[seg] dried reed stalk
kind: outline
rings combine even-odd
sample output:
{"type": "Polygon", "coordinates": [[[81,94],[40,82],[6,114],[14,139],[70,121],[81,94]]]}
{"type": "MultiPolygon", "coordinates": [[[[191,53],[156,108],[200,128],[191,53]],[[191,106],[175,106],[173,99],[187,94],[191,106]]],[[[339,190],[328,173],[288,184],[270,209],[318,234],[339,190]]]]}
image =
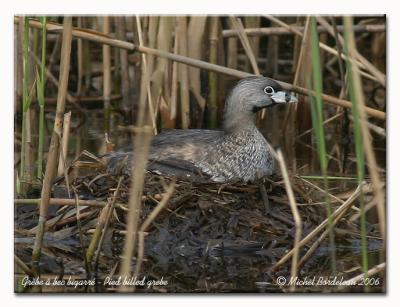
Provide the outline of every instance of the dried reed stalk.
{"type": "MultiPolygon", "coordinates": [[[[189,83],[188,66],[180,64],[178,66],[178,76],[180,88],[180,98],[181,114],[181,118],[182,128],[185,129],[189,128],[190,122],[190,110],[189,83]]],[[[179,54],[186,57],[188,49],[188,43],[187,21],[187,17],[186,16],[182,17],[177,17],[177,32],[179,32],[179,54]]]]}
{"type": "MultiPolygon", "coordinates": [[[[61,206],[76,206],[76,203],[74,199],[54,198],[50,198],[49,201],[48,205],[61,206]]],[[[79,200],[79,206],[84,207],[91,207],[102,208],[106,206],[107,202],[103,201],[93,200],[79,200]]],[[[14,204],[17,205],[40,205],[41,201],[40,197],[37,199],[14,199],[14,204]]],[[[116,204],[117,207],[125,209],[125,207],[121,204],[116,204]]]]}
{"type": "Polygon", "coordinates": [[[230,19],[233,26],[237,30],[239,34],[239,38],[246,53],[246,54],[250,61],[253,71],[256,75],[260,75],[260,73],[255,55],[253,49],[252,49],[248,38],[244,30],[244,28],[240,18],[238,18],[231,16],[230,19]]]}
{"type": "Polygon", "coordinates": [[[16,105],[15,107],[16,111],[21,109],[22,96],[23,88],[23,48],[24,26],[24,19],[21,17],[15,17],[14,22],[16,29],[16,35],[15,46],[16,50],[15,54],[16,58],[15,64],[16,66],[16,70],[15,77],[16,97],[15,101],[16,105]]]}
{"type": "MultiPolygon", "coordinates": [[[[218,126],[217,120],[218,100],[218,76],[215,72],[211,71],[208,74],[208,83],[209,89],[207,111],[207,127],[214,129],[218,126]]],[[[209,62],[214,64],[218,64],[218,34],[219,18],[215,16],[210,18],[209,44],[209,62]]]]}
{"type": "Polygon", "coordinates": [[[41,253],[42,243],[45,230],[45,226],[47,219],[48,206],[49,202],[52,184],[57,168],[57,162],[59,155],[59,146],[62,128],[63,116],[65,109],[65,103],[68,83],[70,59],[72,36],[72,17],[66,16],[64,19],[63,27],[60,70],[59,84],[60,84],[58,93],[56,114],[53,131],[51,139],[43,184],[41,196],[39,223],[32,255],[32,261],[35,268],[34,272],[39,273],[39,264],[41,253]]]}
{"type": "MultiPolygon", "coordinates": [[[[111,217],[114,211],[115,206],[117,197],[120,191],[121,185],[124,177],[120,176],[118,182],[117,187],[116,187],[112,197],[109,200],[109,208],[106,215],[104,227],[102,229],[101,236],[97,246],[96,255],[95,253],[94,261],[95,265],[94,266],[94,271],[97,272],[98,270],[99,259],[102,248],[110,222],[111,222],[111,217]]],[[[88,263],[90,263],[89,260],[88,263]]]]}
{"type": "MultiPolygon", "coordinates": [[[[122,109],[126,118],[130,121],[131,108],[132,108],[131,104],[130,93],[129,95],[130,85],[129,66],[128,57],[128,53],[126,49],[119,49],[119,53],[121,66],[120,72],[121,76],[121,83],[122,105],[122,109]]],[[[118,39],[122,40],[126,40],[126,24],[125,17],[123,16],[121,17],[116,17],[117,25],[117,35],[118,39]]]]}
{"type": "MultiPolygon", "coordinates": [[[[163,127],[173,128],[175,124],[171,123],[169,106],[170,108],[170,89],[171,83],[169,79],[168,60],[161,58],[156,58],[155,67],[152,73],[151,78],[152,82],[151,87],[152,96],[156,104],[156,115],[159,109],[163,127]]],[[[173,34],[174,18],[169,16],[161,16],[159,19],[159,25],[157,33],[157,40],[156,45],[158,49],[168,51],[171,47],[173,39],[173,34]]]]}
{"type": "MultiPolygon", "coordinates": [[[[43,153],[44,149],[45,129],[45,94],[46,84],[45,73],[46,69],[45,65],[46,59],[46,42],[47,38],[45,25],[42,29],[41,63],[40,67],[40,71],[41,72],[37,71],[37,99],[39,107],[39,125],[38,132],[39,136],[38,141],[37,167],[37,178],[41,179],[43,174],[43,153]]],[[[46,17],[42,17],[41,20],[44,25],[48,22],[46,17]]]]}
{"type": "Polygon", "coordinates": [[[31,95],[29,90],[30,82],[30,72],[29,53],[30,49],[29,34],[29,21],[27,17],[20,17],[22,21],[19,25],[22,29],[23,38],[22,41],[22,48],[23,52],[22,57],[22,116],[20,160],[20,169],[19,178],[25,182],[21,186],[17,183],[17,192],[24,194],[28,188],[26,181],[30,182],[32,178],[31,178],[29,169],[30,143],[30,113],[31,95]]]}
{"type": "MultiPolygon", "coordinates": [[[[148,102],[149,113],[154,133],[157,134],[157,130],[156,123],[155,114],[153,106],[153,102],[151,93],[150,82],[150,76],[151,72],[148,68],[147,63],[147,58],[145,54],[142,54],[142,77],[141,82],[140,99],[148,102]],[[143,91],[142,89],[143,86],[143,91]]],[[[141,26],[141,24],[139,16],[136,16],[136,22],[138,34],[139,41],[139,45],[142,46],[144,42],[143,32],[141,26]]]]}
{"type": "Polygon", "coordinates": [[[107,221],[107,217],[111,207],[111,202],[112,198],[110,198],[105,207],[100,211],[96,226],[88,247],[87,248],[85,256],[86,257],[86,261],[89,265],[91,272],[93,268],[92,268],[91,264],[99,243],[103,230],[105,227],[107,221]]]}
{"type": "MultiPolygon", "coordinates": [[[[110,126],[111,104],[110,100],[111,92],[111,50],[109,45],[103,44],[102,49],[103,57],[102,55],[103,67],[103,91],[104,107],[103,105],[104,111],[104,132],[109,134],[110,126]]],[[[108,35],[110,32],[110,18],[111,17],[107,16],[102,17],[103,26],[102,30],[105,35],[108,35]]]]}
{"type": "MultiPolygon", "coordinates": [[[[80,96],[82,92],[82,87],[84,74],[83,47],[83,40],[78,38],[77,43],[77,63],[78,61],[77,68],[77,75],[78,79],[77,81],[76,96],[80,96]]],[[[80,29],[83,26],[82,21],[83,17],[77,17],[77,25],[80,29]]]]}
{"type": "Polygon", "coordinates": [[[63,130],[61,144],[61,149],[60,151],[58,167],[57,176],[59,176],[63,175],[66,167],[68,148],[70,130],[71,118],[71,111],[65,114],[64,113],[63,126],[63,130]]]}
{"type": "MultiPolygon", "coordinates": [[[[154,126],[158,113],[158,104],[159,98],[158,100],[159,95],[155,91],[152,85],[153,83],[153,77],[152,79],[155,63],[155,56],[146,56],[147,64],[147,68],[149,76],[149,90],[150,94],[148,94],[152,99],[148,102],[152,101],[150,106],[149,104],[150,112],[154,115],[150,115],[153,123],[154,119],[154,126]]],[[[155,16],[149,16],[148,20],[149,28],[147,32],[148,44],[149,48],[156,48],[157,38],[157,33],[159,21],[159,17],[155,16]]]]}
{"type": "MultiPolygon", "coordinates": [[[[139,52],[153,55],[178,62],[227,75],[238,78],[248,77],[254,75],[249,73],[198,60],[168,52],[137,45],[108,37],[106,37],[101,33],[94,31],[89,32],[81,29],[73,29],[73,35],[79,38],[83,38],[92,41],[130,50],[136,50],[139,52]]],[[[310,95],[314,96],[317,94],[314,91],[277,80],[275,80],[286,90],[295,92],[304,95],[310,95]]],[[[346,108],[351,108],[352,105],[350,101],[325,94],[321,96],[324,101],[334,105],[346,108]]],[[[370,107],[366,107],[367,114],[373,117],[384,121],[386,117],[386,113],[370,107]]],[[[46,25],[48,30],[49,31],[59,31],[62,29],[62,25],[50,23],[46,25]]],[[[33,20],[29,21],[31,27],[41,28],[40,22],[33,20]]]]}
{"type": "MultiPolygon", "coordinates": [[[[178,93],[177,95],[178,89],[178,63],[177,61],[173,61],[172,68],[172,78],[171,93],[170,114],[170,119],[175,121],[175,120],[177,116],[177,99],[178,93]]],[[[174,55],[178,55],[179,41],[179,33],[175,31],[174,46],[174,55]]]]}
{"type": "MultiPolygon", "coordinates": [[[[188,57],[201,60],[202,56],[203,48],[202,49],[204,33],[206,28],[207,16],[191,16],[188,27],[188,33],[191,35],[188,35],[188,57]]],[[[196,67],[188,67],[189,83],[190,89],[198,104],[201,110],[204,110],[206,102],[204,98],[201,95],[201,90],[200,69],[196,67]]]]}
{"type": "MultiPolygon", "coordinates": [[[[300,241],[302,234],[302,223],[295,199],[295,198],[290,181],[289,176],[284,158],[281,150],[277,150],[274,154],[279,164],[282,174],[287,194],[295,225],[295,235],[294,246],[292,250],[293,254],[291,268],[291,280],[293,280],[297,277],[298,273],[298,261],[300,245],[300,241]]],[[[290,291],[295,292],[295,284],[290,285],[290,291]]]]}
{"type": "MultiPolygon", "coordinates": [[[[260,36],[281,35],[285,35],[294,33],[291,30],[284,27],[270,27],[266,28],[262,27],[256,27],[252,28],[246,27],[244,30],[248,36],[260,36]]],[[[373,33],[378,32],[386,32],[386,24],[377,24],[375,25],[354,25],[354,32],[369,32],[373,33]]],[[[227,29],[222,32],[224,38],[230,38],[239,36],[238,30],[233,29],[227,29]]],[[[292,26],[293,29],[299,32],[305,32],[305,26],[292,26]]],[[[320,25],[317,29],[318,33],[325,33],[329,31],[326,28],[320,25]]],[[[339,32],[344,32],[344,26],[338,26],[337,28],[339,32]]]]}
{"type": "MultiPolygon", "coordinates": [[[[148,47],[155,49],[156,47],[157,31],[158,27],[159,17],[155,16],[150,16],[149,19],[149,28],[147,33],[148,39],[148,47]]],[[[151,77],[154,68],[154,64],[155,60],[154,56],[148,56],[147,59],[147,68],[149,71],[151,77]]]]}
{"type": "MultiPolygon", "coordinates": [[[[131,177],[132,181],[130,190],[129,205],[129,210],[127,218],[127,235],[126,235],[122,261],[119,273],[123,278],[129,278],[131,275],[131,262],[132,258],[135,254],[137,235],[141,210],[141,205],[143,189],[144,185],[145,171],[148,160],[148,153],[154,129],[144,125],[146,117],[146,97],[149,92],[149,76],[145,64],[145,58],[143,58],[142,67],[142,78],[145,79],[141,82],[140,95],[137,118],[137,129],[135,129],[136,134],[134,140],[133,156],[131,169],[133,173],[131,177]]],[[[123,285],[117,290],[121,292],[127,292],[135,290],[123,285]]],[[[139,39],[142,40],[141,34],[140,21],[138,16],[136,16],[136,20],[138,27],[139,39]]]]}
{"type": "MultiPolygon", "coordinates": [[[[228,38],[227,55],[227,66],[228,68],[237,69],[238,61],[238,38],[235,36],[228,38]]],[[[230,28],[234,29],[233,28],[232,22],[228,19],[230,28]]],[[[222,34],[224,31],[223,29],[222,34]]]]}
{"type": "MultiPolygon", "coordinates": [[[[243,34],[247,37],[250,47],[253,53],[256,60],[256,63],[258,63],[257,61],[259,58],[260,41],[260,37],[256,36],[248,37],[247,32],[246,34],[245,30],[243,34]]],[[[247,28],[259,28],[261,19],[260,16],[245,16],[244,19],[244,29],[247,28]]],[[[250,70],[248,66],[249,66],[247,61],[246,66],[246,71],[250,70]]],[[[222,32],[221,35],[222,37],[222,32]]]]}

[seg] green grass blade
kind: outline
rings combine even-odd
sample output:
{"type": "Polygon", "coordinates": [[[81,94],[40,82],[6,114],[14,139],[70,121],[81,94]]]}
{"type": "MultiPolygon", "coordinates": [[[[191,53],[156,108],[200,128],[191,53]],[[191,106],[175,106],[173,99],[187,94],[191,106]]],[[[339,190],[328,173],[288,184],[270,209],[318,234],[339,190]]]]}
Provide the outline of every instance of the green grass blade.
{"type": "Polygon", "coordinates": [[[329,185],[327,177],[327,168],[328,164],[325,138],[324,131],[324,124],[322,92],[322,76],[319,49],[319,39],[315,17],[311,17],[311,51],[312,73],[312,81],[313,89],[316,94],[312,98],[311,110],[313,129],[315,134],[317,147],[321,169],[324,180],[324,188],[326,192],[325,199],[328,220],[329,230],[330,255],[331,259],[331,270],[334,275],[336,271],[336,251],[334,234],[333,229],[333,225],[332,210],[329,197],[327,194],[329,189],[329,185]]]}
{"type": "MultiPolygon", "coordinates": [[[[362,139],[360,117],[357,102],[359,98],[355,89],[353,75],[353,64],[349,59],[350,57],[349,42],[353,34],[352,29],[352,18],[348,17],[344,17],[345,33],[345,41],[344,48],[345,52],[348,56],[346,57],[347,79],[349,94],[352,105],[353,124],[355,144],[355,150],[357,162],[357,173],[358,183],[361,184],[365,178],[365,166],[364,147],[362,139]]],[[[365,207],[365,203],[363,194],[360,194],[359,200],[360,202],[360,213],[361,235],[362,266],[364,274],[367,274],[368,270],[368,259],[367,236],[366,224],[365,207]]]]}

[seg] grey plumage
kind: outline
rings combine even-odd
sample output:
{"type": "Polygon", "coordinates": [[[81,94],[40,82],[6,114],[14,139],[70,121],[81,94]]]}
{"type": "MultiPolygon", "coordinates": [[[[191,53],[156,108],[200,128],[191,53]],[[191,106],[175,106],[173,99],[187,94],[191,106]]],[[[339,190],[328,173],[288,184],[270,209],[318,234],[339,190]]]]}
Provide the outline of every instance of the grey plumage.
{"type": "MultiPolygon", "coordinates": [[[[260,110],[278,103],[286,103],[296,101],[294,97],[283,91],[279,83],[264,77],[249,77],[241,80],[233,89],[227,99],[224,112],[223,130],[190,129],[186,130],[171,130],[161,133],[154,137],[150,148],[148,170],[158,173],[195,179],[202,176],[216,182],[238,181],[253,181],[259,176],[271,175],[274,171],[274,160],[271,154],[269,144],[254,124],[256,113],[260,110]]],[[[107,155],[108,170],[112,173],[121,173],[129,175],[132,156],[131,150],[125,151],[121,150],[107,155]]]]}

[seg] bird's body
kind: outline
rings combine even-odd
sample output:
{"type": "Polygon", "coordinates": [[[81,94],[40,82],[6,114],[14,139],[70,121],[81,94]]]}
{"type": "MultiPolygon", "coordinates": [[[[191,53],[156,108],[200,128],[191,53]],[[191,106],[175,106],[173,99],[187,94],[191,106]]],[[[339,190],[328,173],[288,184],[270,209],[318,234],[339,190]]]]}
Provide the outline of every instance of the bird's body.
{"type": "MultiPolygon", "coordinates": [[[[160,133],[153,138],[149,152],[148,170],[158,173],[195,179],[201,177],[216,182],[241,181],[254,181],[257,177],[271,175],[274,171],[274,162],[268,142],[255,126],[254,122],[256,112],[275,103],[284,103],[275,101],[271,97],[271,93],[267,93],[266,88],[272,88],[273,94],[281,92],[281,88],[275,81],[262,77],[252,77],[241,80],[228,97],[224,114],[224,130],[191,129],[183,130],[176,129],[160,133]]],[[[123,173],[129,175],[133,152],[121,150],[107,155],[108,169],[113,173],[123,173]]],[[[286,102],[292,102],[286,98],[286,102]]]]}

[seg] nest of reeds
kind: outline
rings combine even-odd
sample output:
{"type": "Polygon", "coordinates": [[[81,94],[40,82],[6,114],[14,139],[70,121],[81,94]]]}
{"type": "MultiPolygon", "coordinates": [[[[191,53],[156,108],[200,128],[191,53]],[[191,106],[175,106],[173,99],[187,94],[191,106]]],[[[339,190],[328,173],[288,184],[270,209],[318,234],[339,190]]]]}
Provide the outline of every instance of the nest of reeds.
{"type": "MultiPolygon", "coordinates": [[[[273,271],[273,267],[293,246],[295,225],[286,192],[278,178],[256,184],[246,184],[240,183],[222,184],[176,180],[173,194],[165,207],[145,230],[143,262],[140,277],[149,280],[168,280],[168,286],[147,288],[138,286],[136,291],[201,292],[233,292],[282,291],[276,286],[270,286],[275,277],[281,275],[290,276],[290,262],[273,271]],[[267,190],[269,202],[262,198],[261,185],[267,190]]],[[[113,287],[104,286],[102,279],[116,271],[119,264],[125,237],[131,178],[111,175],[99,164],[84,174],[60,178],[53,186],[53,203],[69,201],[70,206],[51,206],[48,227],[44,240],[44,254],[42,258],[42,273],[55,273],[84,277],[87,269],[83,260],[87,255],[106,206],[114,204],[108,223],[103,223],[105,236],[95,251],[98,255],[89,272],[98,280],[98,292],[115,291],[113,287]],[[79,204],[79,214],[76,205],[70,204],[79,204]]],[[[164,197],[165,187],[175,179],[146,172],[139,223],[143,223],[164,197]]],[[[16,238],[16,243],[27,246],[17,250],[18,256],[29,261],[33,238],[26,235],[34,232],[37,220],[36,211],[23,206],[18,206],[16,229],[31,229],[24,233],[25,239],[16,238]]],[[[321,223],[326,215],[320,206],[298,206],[303,223],[304,236],[321,223]]],[[[322,244],[315,256],[303,264],[312,270],[315,263],[324,260],[328,271],[329,246],[322,244]]],[[[341,239],[344,246],[353,246],[349,235],[341,239]]],[[[305,203],[304,199],[298,192],[295,199],[299,203],[305,203]]],[[[356,247],[342,251],[353,253],[356,247]]]]}

